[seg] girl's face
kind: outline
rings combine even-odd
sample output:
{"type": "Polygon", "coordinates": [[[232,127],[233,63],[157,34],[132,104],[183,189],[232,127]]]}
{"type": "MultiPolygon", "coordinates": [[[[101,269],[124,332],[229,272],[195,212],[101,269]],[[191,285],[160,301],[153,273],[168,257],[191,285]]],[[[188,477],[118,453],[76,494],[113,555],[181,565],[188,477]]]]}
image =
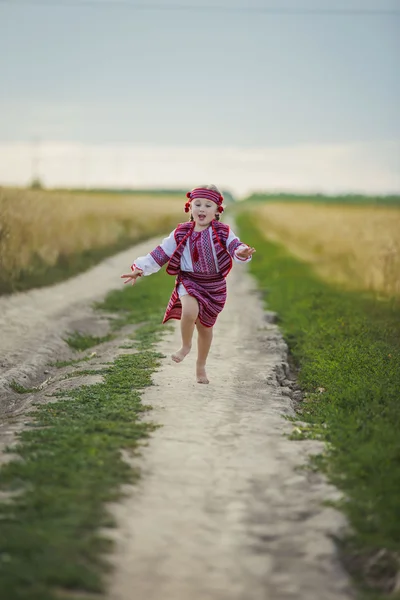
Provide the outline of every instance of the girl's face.
{"type": "Polygon", "coordinates": [[[191,204],[192,215],[196,225],[203,226],[208,226],[215,217],[217,208],[216,204],[212,201],[205,198],[196,198],[191,204]]]}

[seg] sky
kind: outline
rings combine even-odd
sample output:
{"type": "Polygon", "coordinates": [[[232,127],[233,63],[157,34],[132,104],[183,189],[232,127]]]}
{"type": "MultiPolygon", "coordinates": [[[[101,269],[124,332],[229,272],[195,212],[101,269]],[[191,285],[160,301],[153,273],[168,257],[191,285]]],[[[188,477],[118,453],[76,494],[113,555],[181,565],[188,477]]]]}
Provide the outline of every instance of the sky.
{"type": "Polygon", "coordinates": [[[386,193],[400,192],[400,0],[269,0],[180,0],[156,0],[146,3],[127,0],[0,0],[0,184],[26,184],[36,174],[49,186],[78,186],[190,187],[211,181],[239,195],[259,190],[386,193]],[[267,8],[279,8],[289,12],[266,12],[267,8]],[[343,15],[337,8],[352,12],[343,15]]]}

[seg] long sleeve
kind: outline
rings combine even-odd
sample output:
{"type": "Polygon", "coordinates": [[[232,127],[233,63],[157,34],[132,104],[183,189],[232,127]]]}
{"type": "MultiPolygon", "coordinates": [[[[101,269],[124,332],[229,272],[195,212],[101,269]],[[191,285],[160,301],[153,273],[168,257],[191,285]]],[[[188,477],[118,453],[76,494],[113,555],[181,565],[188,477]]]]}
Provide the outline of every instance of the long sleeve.
{"type": "Polygon", "coordinates": [[[136,267],[142,270],[144,276],[150,275],[160,270],[163,265],[167,263],[177,247],[175,239],[175,230],[170,233],[170,235],[163,240],[161,244],[148,254],[145,256],[136,258],[132,264],[132,268],[136,267]]]}
{"type": "Polygon", "coordinates": [[[246,259],[240,258],[235,254],[239,249],[243,247],[247,247],[247,244],[241,242],[240,240],[231,229],[230,229],[226,244],[226,247],[233,260],[238,263],[249,262],[252,258],[251,256],[246,259]]]}

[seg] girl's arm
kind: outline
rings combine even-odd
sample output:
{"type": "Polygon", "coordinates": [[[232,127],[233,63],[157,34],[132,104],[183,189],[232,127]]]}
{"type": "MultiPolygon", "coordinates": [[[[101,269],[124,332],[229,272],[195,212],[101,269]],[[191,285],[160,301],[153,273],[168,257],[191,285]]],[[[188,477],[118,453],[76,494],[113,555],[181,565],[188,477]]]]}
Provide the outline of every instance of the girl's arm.
{"type": "Polygon", "coordinates": [[[121,278],[124,278],[126,283],[132,282],[132,286],[136,281],[137,277],[150,275],[160,270],[163,265],[167,263],[175,250],[177,246],[175,239],[175,229],[169,236],[164,239],[160,245],[156,247],[153,251],[142,257],[137,257],[131,266],[131,273],[122,275],[121,278]]]}
{"type": "Polygon", "coordinates": [[[155,248],[152,252],[143,257],[138,257],[131,266],[141,270],[142,270],[144,276],[150,275],[160,270],[163,265],[167,263],[175,250],[177,246],[175,239],[175,229],[169,236],[164,239],[160,245],[155,248]]]}
{"type": "Polygon", "coordinates": [[[230,229],[226,244],[227,250],[232,258],[236,262],[248,262],[250,261],[255,250],[254,248],[250,247],[246,244],[241,242],[240,240],[231,229],[230,229]]]}

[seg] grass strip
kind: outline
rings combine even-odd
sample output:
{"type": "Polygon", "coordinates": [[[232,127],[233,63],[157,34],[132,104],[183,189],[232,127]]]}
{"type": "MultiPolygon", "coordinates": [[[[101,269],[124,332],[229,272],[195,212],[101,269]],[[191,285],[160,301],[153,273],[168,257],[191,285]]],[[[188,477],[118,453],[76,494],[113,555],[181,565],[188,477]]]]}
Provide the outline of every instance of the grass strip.
{"type": "Polygon", "coordinates": [[[387,195],[379,196],[352,194],[332,195],[332,196],[321,194],[293,194],[282,192],[284,193],[254,193],[245,199],[248,202],[287,202],[291,203],[296,202],[304,203],[302,202],[321,204],[363,205],[400,206],[400,195],[387,195]]]}
{"type": "Polygon", "coordinates": [[[92,352],[90,355],[85,356],[81,358],[68,360],[57,361],[49,363],[49,366],[53,366],[58,368],[62,368],[68,366],[79,364],[83,362],[87,362],[96,358],[97,354],[96,352],[92,352]]]}
{"type": "Polygon", "coordinates": [[[299,381],[307,397],[298,407],[299,419],[309,425],[298,429],[298,438],[315,437],[327,441],[326,451],[316,459],[317,466],[326,473],[330,481],[344,492],[344,499],[338,505],[346,514],[352,530],[345,539],[339,541],[344,563],[354,577],[362,598],[387,599],[399,598],[400,594],[391,595],[395,588],[400,566],[400,527],[399,508],[400,486],[400,307],[397,300],[384,300],[343,290],[320,281],[307,265],[290,256],[283,247],[266,241],[258,230],[250,213],[238,215],[238,225],[242,239],[258,249],[250,266],[270,309],[278,312],[282,330],[297,368],[299,381]]]}
{"type": "Polygon", "coordinates": [[[6,494],[0,502],[0,597],[9,600],[59,600],[64,597],[84,598],[103,591],[102,573],[108,569],[104,554],[110,550],[110,542],[99,533],[99,528],[114,526],[112,519],[105,509],[105,503],[117,500],[121,495],[120,484],[134,481],[138,476],[121,458],[121,448],[135,449],[140,441],[148,436],[155,426],[141,421],[141,415],[149,408],[141,403],[141,391],[151,384],[151,375],[158,366],[161,356],[151,348],[161,334],[161,320],[173,283],[170,277],[160,274],[136,285],[111,294],[99,308],[120,314],[120,323],[138,323],[136,346],[138,353],[121,355],[103,370],[104,382],[56,394],[51,403],[37,406],[31,414],[31,427],[20,434],[18,446],[11,449],[18,456],[0,469],[0,490],[6,494]]]}
{"type": "Polygon", "coordinates": [[[36,387],[32,388],[28,388],[20,384],[14,380],[12,380],[10,384],[10,388],[14,391],[21,394],[29,393],[34,393],[40,390],[36,387]]]}
{"type": "Polygon", "coordinates": [[[71,348],[82,351],[112,339],[112,335],[101,336],[103,337],[92,336],[87,334],[83,334],[78,331],[74,331],[66,338],[64,340],[71,348]]]}

